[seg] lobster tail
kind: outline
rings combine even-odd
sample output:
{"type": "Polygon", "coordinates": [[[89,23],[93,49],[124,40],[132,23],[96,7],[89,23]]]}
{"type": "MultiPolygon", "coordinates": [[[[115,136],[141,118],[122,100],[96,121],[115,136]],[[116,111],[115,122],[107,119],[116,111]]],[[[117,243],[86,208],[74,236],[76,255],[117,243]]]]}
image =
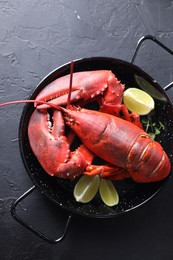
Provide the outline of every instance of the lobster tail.
{"type": "Polygon", "coordinates": [[[128,171],[131,177],[134,181],[143,183],[159,181],[164,179],[165,178],[169,175],[171,166],[168,157],[160,144],[150,139],[148,135],[141,135],[136,141],[133,146],[129,153],[128,160],[128,171]],[[144,141],[145,138],[145,143],[144,141]]]}

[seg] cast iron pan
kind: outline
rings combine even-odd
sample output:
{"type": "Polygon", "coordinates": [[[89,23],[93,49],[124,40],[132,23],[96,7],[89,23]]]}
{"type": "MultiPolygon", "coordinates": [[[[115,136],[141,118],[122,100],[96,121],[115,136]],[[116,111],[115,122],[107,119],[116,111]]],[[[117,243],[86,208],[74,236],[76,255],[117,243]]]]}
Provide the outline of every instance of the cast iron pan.
{"type": "MultiPolygon", "coordinates": [[[[73,189],[76,182],[74,181],[65,180],[50,176],[46,173],[44,171],[38,162],[31,149],[29,144],[27,132],[28,124],[31,115],[34,109],[33,104],[29,103],[24,108],[21,118],[19,130],[19,142],[22,159],[27,172],[31,178],[35,186],[52,201],[57,205],[72,214],[97,218],[104,218],[113,217],[129,211],[136,208],[145,203],[157,193],[167,180],[154,183],[144,184],[136,183],[130,179],[114,182],[120,197],[120,201],[118,205],[113,207],[108,207],[100,200],[99,196],[94,199],[89,203],[83,204],[76,202],[73,196],[73,189]]],[[[162,87],[150,76],[138,67],[128,62],[114,58],[102,57],[93,57],[91,58],[80,59],[74,61],[74,72],[80,71],[101,70],[111,70],[122,83],[125,84],[126,88],[131,87],[143,88],[144,89],[150,87],[155,94],[155,113],[152,117],[157,125],[160,121],[164,126],[164,130],[158,135],[156,140],[161,143],[169,157],[172,161],[173,133],[173,108],[169,99],[162,87]]],[[[37,87],[29,99],[34,99],[45,86],[56,79],[70,73],[70,62],[58,68],[45,77],[37,87]]]]}

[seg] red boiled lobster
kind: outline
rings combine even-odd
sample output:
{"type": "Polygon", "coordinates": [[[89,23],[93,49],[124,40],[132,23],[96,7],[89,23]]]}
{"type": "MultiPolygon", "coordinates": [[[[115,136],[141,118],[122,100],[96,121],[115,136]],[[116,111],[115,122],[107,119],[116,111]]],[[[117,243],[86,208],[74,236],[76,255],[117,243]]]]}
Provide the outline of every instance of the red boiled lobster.
{"type": "MultiPolygon", "coordinates": [[[[139,118],[136,114],[129,114],[125,106],[122,105],[122,100],[124,87],[111,71],[106,71],[91,71],[74,73],[71,96],[71,102],[75,102],[81,100],[85,102],[90,102],[96,98],[100,106],[100,111],[96,111],[78,107],[70,106],[66,108],[61,107],[59,110],[53,110],[53,123],[50,123],[46,105],[39,105],[32,115],[29,123],[28,132],[31,148],[41,164],[45,171],[51,175],[63,178],[68,178],[72,179],[81,174],[94,175],[98,174],[104,177],[118,180],[130,177],[137,182],[151,182],[161,180],[168,176],[170,169],[170,163],[168,157],[159,143],[152,140],[148,134],[142,128],[139,118]],[[65,125],[64,120],[80,139],[82,143],[75,151],[70,152],[70,142],[65,135],[65,125]],[[104,160],[106,164],[100,165],[93,165],[92,162],[95,155],[104,160]],[[120,118],[120,114],[123,114],[124,119],[120,118]],[[64,114],[65,118],[61,115],[64,114]]],[[[35,101],[51,101],[51,103],[58,105],[66,105],[69,90],[70,74],[55,80],[42,90],[35,101]]]]}
{"type": "Polygon", "coordinates": [[[126,107],[122,103],[124,87],[111,71],[102,70],[96,71],[77,72],[73,74],[73,78],[70,101],[78,106],[67,105],[67,99],[69,95],[69,89],[70,75],[59,78],[55,80],[45,87],[36,98],[35,103],[36,108],[30,118],[28,129],[28,135],[31,148],[41,165],[48,174],[56,177],[73,179],[80,174],[93,175],[99,175],[103,177],[118,180],[130,177],[137,182],[152,182],[159,181],[165,178],[169,175],[171,166],[168,157],[160,144],[152,140],[148,134],[143,130],[140,121],[139,116],[133,113],[129,114],[126,107]],[[65,123],[78,136],[81,141],[81,145],[73,151],[69,151],[74,136],[72,132],[66,135],[65,128],[65,123]],[[100,107],[98,111],[79,107],[91,102],[97,100],[100,107]],[[103,160],[103,165],[96,165],[92,164],[95,155],[103,160]],[[53,106],[57,105],[57,109],[51,107],[53,106]]]}

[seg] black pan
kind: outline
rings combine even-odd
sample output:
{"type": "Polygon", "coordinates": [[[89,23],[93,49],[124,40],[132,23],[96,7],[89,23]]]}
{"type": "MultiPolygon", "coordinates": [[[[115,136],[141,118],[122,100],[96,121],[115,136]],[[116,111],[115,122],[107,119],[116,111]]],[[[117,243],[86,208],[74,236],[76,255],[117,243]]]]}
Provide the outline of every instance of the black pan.
{"type": "MultiPolygon", "coordinates": [[[[116,216],[134,209],[145,203],[155,195],[161,188],[165,184],[166,180],[154,183],[144,184],[136,183],[130,179],[121,181],[116,181],[114,182],[120,197],[120,201],[118,205],[113,207],[108,207],[97,197],[87,204],[83,204],[76,202],[73,196],[73,190],[75,183],[75,181],[64,180],[54,177],[49,176],[42,168],[38,162],[31,149],[29,144],[27,132],[28,124],[31,115],[34,109],[32,104],[28,103],[24,108],[21,118],[19,129],[19,142],[22,159],[27,172],[31,178],[33,183],[41,192],[58,206],[69,212],[69,214],[98,218],[107,218],[116,216]]],[[[164,126],[164,130],[158,135],[156,140],[162,144],[171,161],[172,161],[173,133],[173,107],[167,95],[161,86],[150,76],[138,67],[128,62],[114,58],[102,57],[94,57],[90,58],[80,59],[74,61],[74,71],[105,70],[111,70],[122,83],[127,87],[142,87],[146,92],[149,87],[154,91],[155,101],[155,114],[153,117],[157,125],[160,121],[164,126]]],[[[37,87],[29,99],[34,99],[43,88],[52,81],[69,73],[70,71],[70,62],[56,69],[43,79],[37,87]]]]}

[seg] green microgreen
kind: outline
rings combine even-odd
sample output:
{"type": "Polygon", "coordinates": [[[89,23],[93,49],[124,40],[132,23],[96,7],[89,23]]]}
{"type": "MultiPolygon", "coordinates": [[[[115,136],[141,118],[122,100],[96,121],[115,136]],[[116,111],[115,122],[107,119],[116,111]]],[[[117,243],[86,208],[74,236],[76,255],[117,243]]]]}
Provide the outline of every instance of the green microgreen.
{"type": "Polygon", "coordinates": [[[148,116],[142,119],[142,122],[144,126],[146,132],[150,135],[153,140],[157,137],[156,136],[160,134],[162,130],[163,131],[165,128],[165,126],[160,121],[156,123],[157,122],[153,122],[151,115],[148,115],[148,116]]]}

